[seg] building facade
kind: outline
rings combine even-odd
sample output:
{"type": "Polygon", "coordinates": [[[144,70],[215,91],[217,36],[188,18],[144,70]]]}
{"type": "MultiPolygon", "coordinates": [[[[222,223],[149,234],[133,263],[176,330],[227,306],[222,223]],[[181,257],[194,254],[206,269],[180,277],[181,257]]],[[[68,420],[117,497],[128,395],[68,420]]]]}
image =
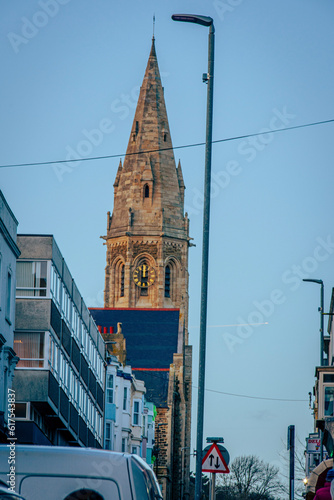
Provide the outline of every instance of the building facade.
{"type": "Polygon", "coordinates": [[[322,433],[322,441],[329,456],[333,458],[334,452],[334,323],[333,319],[334,311],[334,290],[333,288],[329,313],[329,319],[326,335],[324,332],[324,351],[323,356],[324,362],[324,366],[317,366],[315,374],[316,380],[314,391],[315,399],[314,406],[315,424],[315,428],[322,433]]]}
{"type": "MultiPolygon", "coordinates": [[[[314,432],[310,434],[306,440],[306,474],[307,478],[306,489],[306,499],[311,500],[314,496],[315,491],[324,485],[327,469],[333,467],[334,445],[334,323],[333,319],[334,315],[334,290],[333,288],[329,313],[325,313],[319,308],[320,314],[324,314],[329,317],[327,332],[320,332],[323,336],[321,358],[324,362],[315,368],[315,375],[316,379],[313,391],[314,399],[313,409],[314,413],[314,432]]],[[[311,402],[311,392],[310,394],[310,404],[311,402]]]]}
{"type": "Polygon", "coordinates": [[[14,332],[15,305],[16,260],[20,254],[19,248],[16,243],[17,239],[17,227],[18,223],[8,204],[2,192],[0,190],[0,442],[6,442],[7,438],[8,418],[8,395],[12,389],[12,382],[14,371],[18,358],[13,348],[14,332]]]}
{"type": "MultiPolygon", "coordinates": [[[[188,216],[184,212],[184,192],[185,188],[180,161],[176,167],[163,91],[153,37],[152,45],[136,109],[124,163],[120,162],[114,184],[114,203],[113,212],[107,216],[107,233],[104,238],[107,250],[107,258],[105,276],[105,310],[178,310],[178,326],[176,346],[168,367],[161,368],[160,376],[167,388],[165,403],[157,407],[156,426],[156,438],[159,442],[159,455],[156,471],[166,499],[179,499],[182,490],[187,498],[189,479],[191,392],[191,348],[188,344],[188,249],[190,244],[188,216]]],[[[158,323],[155,328],[154,345],[159,347],[168,341],[168,334],[162,336],[158,323]]],[[[137,345],[141,344],[140,328],[138,328],[137,345]]],[[[145,377],[146,388],[149,393],[150,385],[145,377]]],[[[130,344],[124,328],[128,349],[130,344]]],[[[133,369],[138,367],[130,360],[133,369]]]]}
{"type": "Polygon", "coordinates": [[[120,452],[126,452],[139,455],[150,464],[152,456],[153,439],[151,434],[149,442],[148,436],[151,426],[149,420],[150,408],[146,405],[145,396],[146,391],[144,382],[136,379],[132,372],[131,367],[127,365],[123,366],[118,360],[116,356],[109,354],[107,358],[106,384],[105,399],[105,431],[104,448],[107,449],[120,452]]]}
{"type": "Polygon", "coordinates": [[[17,262],[16,307],[14,346],[20,359],[15,371],[13,386],[16,392],[16,435],[20,443],[103,447],[103,426],[105,367],[105,344],[82,298],[63,257],[52,235],[19,235],[17,241],[21,254],[17,262]]]}

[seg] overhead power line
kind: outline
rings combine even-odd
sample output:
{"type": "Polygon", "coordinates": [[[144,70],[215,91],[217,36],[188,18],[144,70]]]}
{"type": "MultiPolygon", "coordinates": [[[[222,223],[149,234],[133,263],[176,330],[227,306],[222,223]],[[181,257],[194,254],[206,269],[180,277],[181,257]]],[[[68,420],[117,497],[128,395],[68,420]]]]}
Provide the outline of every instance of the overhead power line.
{"type": "MultiPolygon", "coordinates": [[[[206,142],[202,142],[198,143],[195,143],[173,147],[139,151],[131,153],[125,153],[83,158],[63,160],[58,160],[26,163],[14,164],[0,165],[0,168],[29,167],[32,166],[41,166],[66,163],[71,163],[97,160],[117,158],[158,152],[165,151],[183,149],[201,146],[205,146],[206,142]]],[[[334,118],[329,120],[315,122],[299,125],[273,130],[264,131],[256,133],[231,137],[212,141],[212,144],[227,142],[244,139],[287,131],[309,127],[332,123],[334,122],[334,118]]]]}
{"type": "MultiPolygon", "coordinates": [[[[256,396],[252,396],[241,394],[231,393],[209,389],[204,389],[209,392],[212,392],[225,395],[244,398],[260,400],[274,401],[287,402],[308,402],[308,400],[306,399],[298,399],[278,398],[264,397],[256,396]]],[[[196,388],[195,386],[192,387],[196,388]]]]}
{"type": "MultiPolygon", "coordinates": [[[[256,396],[252,396],[243,394],[231,393],[205,388],[205,392],[211,392],[224,395],[237,397],[250,399],[261,400],[271,401],[286,402],[307,402],[310,400],[306,399],[298,399],[278,398],[266,397],[256,396]]],[[[154,371],[150,371],[150,376],[153,377],[158,378],[165,381],[167,380],[166,376],[162,376],[162,375],[158,373],[154,373],[154,371]]],[[[198,387],[192,384],[192,388],[197,389],[198,387]]],[[[140,381],[140,374],[138,374],[138,378],[140,381]]],[[[135,368],[134,371],[136,371],[135,368]]]]}

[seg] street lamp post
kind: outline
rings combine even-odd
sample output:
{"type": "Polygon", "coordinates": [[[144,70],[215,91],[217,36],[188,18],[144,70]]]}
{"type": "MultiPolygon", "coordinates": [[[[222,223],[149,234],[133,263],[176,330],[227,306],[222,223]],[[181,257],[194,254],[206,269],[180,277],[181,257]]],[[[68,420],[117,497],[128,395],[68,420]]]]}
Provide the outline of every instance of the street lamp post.
{"type": "MultiPolygon", "coordinates": [[[[309,282],[319,284],[321,285],[320,298],[320,306],[319,310],[320,314],[320,366],[324,366],[324,285],[322,280],[314,279],[303,279],[304,282],[309,282]]],[[[323,431],[319,428],[320,438],[320,462],[324,461],[323,460],[323,431]]]]}
{"type": "Polygon", "coordinates": [[[203,239],[202,262],[201,291],[200,326],[199,361],[198,386],[197,434],[196,449],[195,500],[200,500],[201,496],[202,477],[202,459],[203,437],[204,407],[205,377],[206,340],[207,308],[208,270],[209,246],[210,195],[211,181],[212,132],[213,100],[214,62],[214,26],[212,18],[204,16],[180,14],[176,14],[171,17],[176,21],[187,22],[199,24],[210,28],[209,32],[208,55],[208,73],[204,80],[208,82],[207,95],[206,136],[205,162],[204,197],[203,220],[203,239]]]}
{"type": "Polygon", "coordinates": [[[319,313],[320,311],[320,366],[324,366],[324,285],[322,280],[312,279],[303,279],[304,282],[310,282],[314,283],[319,284],[321,285],[320,304],[319,313]]]}

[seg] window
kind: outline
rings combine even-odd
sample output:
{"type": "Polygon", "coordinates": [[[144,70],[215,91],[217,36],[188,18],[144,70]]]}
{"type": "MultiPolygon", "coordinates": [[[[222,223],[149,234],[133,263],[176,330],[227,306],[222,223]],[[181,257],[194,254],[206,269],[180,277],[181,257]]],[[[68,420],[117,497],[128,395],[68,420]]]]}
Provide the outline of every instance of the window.
{"type": "Polygon", "coordinates": [[[43,261],[23,262],[17,261],[17,296],[28,296],[47,297],[47,261],[43,261]]]}
{"type": "Polygon", "coordinates": [[[28,419],[29,417],[29,403],[17,403],[16,401],[15,406],[15,419],[28,419]]]}
{"type": "Polygon", "coordinates": [[[134,401],[133,412],[133,425],[139,425],[140,423],[140,402],[138,401],[134,401]]]}
{"type": "Polygon", "coordinates": [[[131,451],[132,454],[138,454],[137,450],[137,446],[132,446],[131,451]]]}
{"type": "Polygon", "coordinates": [[[107,421],[106,425],[105,442],[105,449],[110,450],[111,450],[111,423],[108,423],[107,421]]]}
{"type": "Polygon", "coordinates": [[[149,185],[147,184],[145,184],[144,189],[144,198],[149,198],[149,185]]]}
{"type": "Polygon", "coordinates": [[[72,322],[71,326],[74,337],[79,341],[80,322],[79,315],[79,314],[75,306],[73,306],[72,313],[72,322]]]}
{"type": "Polygon", "coordinates": [[[78,409],[79,403],[79,381],[77,377],[75,375],[74,377],[74,393],[73,397],[74,403],[75,408],[78,409]]]}
{"type": "Polygon", "coordinates": [[[127,446],[127,440],[126,438],[122,438],[122,452],[126,452],[127,446]]]}
{"type": "Polygon", "coordinates": [[[58,378],[58,358],[59,348],[55,340],[51,334],[49,334],[49,362],[51,371],[56,378],[58,378]]]}
{"type": "Polygon", "coordinates": [[[82,323],[82,335],[81,342],[84,354],[87,356],[88,354],[88,332],[85,326],[82,323]]]}
{"type": "Polygon", "coordinates": [[[109,403],[113,403],[114,395],[113,396],[114,388],[114,379],[113,375],[109,374],[108,373],[107,380],[107,385],[106,398],[106,402],[109,403]]]}
{"type": "Polygon", "coordinates": [[[146,417],[147,416],[143,415],[143,437],[147,437],[147,427],[146,429],[147,422],[146,417]]]}
{"type": "Polygon", "coordinates": [[[11,322],[11,304],[12,296],[11,298],[12,290],[12,277],[10,269],[8,272],[7,278],[7,282],[6,301],[6,312],[5,316],[7,321],[10,322],[11,322]]]}
{"type": "Polygon", "coordinates": [[[148,498],[162,498],[162,496],[158,484],[150,468],[146,469],[133,457],[131,461],[131,466],[134,483],[134,488],[139,499],[140,498],[144,498],[148,496],[148,498]]]}
{"type": "Polygon", "coordinates": [[[123,411],[126,411],[127,409],[127,387],[124,387],[123,400],[123,411]]]}
{"type": "Polygon", "coordinates": [[[124,284],[125,272],[125,268],[124,264],[121,265],[120,276],[120,297],[124,297],[124,284]]]}
{"type": "MultiPolygon", "coordinates": [[[[85,488],[86,489],[82,489],[71,492],[64,500],[75,500],[86,499],[103,500],[103,497],[94,490],[85,488]]],[[[112,496],[117,495],[118,497],[118,494],[116,488],[116,486],[112,485],[112,496]]]]}
{"type": "Polygon", "coordinates": [[[170,282],[171,272],[170,267],[168,264],[165,268],[165,297],[170,297],[170,282]]]}
{"type": "Polygon", "coordinates": [[[71,314],[73,306],[72,307],[72,302],[68,293],[65,287],[63,287],[63,292],[62,309],[65,319],[66,322],[68,326],[71,326],[71,314]]]}
{"type": "Polygon", "coordinates": [[[164,142],[168,141],[167,140],[167,133],[164,133],[164,142]]]}
{"type": "Polygon", "coordinates": [[[45,335],[44,332],[32,332],[28,333],[14,333],[14,348],[16,353],[20,358],[17,367],[44,368],[44,339],[45,335]]]}
{"type": "MultiPolygon", "coordinates": [[[[97,441],[101,442],[101,428],[102,430],[101,423],[101,417],[99,413],[95,409],[96,415],[96,424],[95,437],[99,440],[97,441]]],[[[110,448],[111,450],[113,446],[112,443],[112,425],[110,428],[110,434],[111,448],[110,448]]],[[[106,439],[106,435],[105,433],[105,437],[106,439]]]]}
{"type": "Polygon", "coordinates": [[[103,385],[103,369],[104,365],[102,360],[99,354],[98,357],[98,361],[97,359],[98,365],[98,382],[103,385]]]}
{"type": "Polygon", "coordinates": [[[53,298],[58,306],[59,307],[61,303],[61,293],[62,289],[60,275],[59,277],[58,273],[53,265],[52,264],[51,270],[50,291],[53,298]]]}
{"type": "Polygon", "coordinates": [[[325,396],[324,411],[324,415],[327,416],[333,416],[333,412],[334,394],[334,386],[325,386],[325,396]]]}

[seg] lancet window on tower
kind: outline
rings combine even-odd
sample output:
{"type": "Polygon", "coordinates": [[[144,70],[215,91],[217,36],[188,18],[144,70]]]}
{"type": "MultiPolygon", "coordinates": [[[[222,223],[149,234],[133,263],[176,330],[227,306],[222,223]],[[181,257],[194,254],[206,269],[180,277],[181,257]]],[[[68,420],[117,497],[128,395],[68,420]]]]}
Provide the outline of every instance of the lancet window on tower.
{"type": "Polygon", "coordinates": [[[177,286],[178,280],[177,282],[178,277],[179,263],[174,257],[170,257],[165,263],[165,273],[164,290],[164,294],[165,298],[170,298],[172,302],[177,302],[178,298],[178,291],[177,286]]]}
{"type": "Polygon", "coordinates": [[[149,185],[147,184],[145,184],[144,189],[144,198],[149,198],[150,190],[149,185]]]}
{"type": "Polygon", "coordinates": [[[171,270],[169,265],[168,264],[165,268],[165,297],[170,297],[170,286],[171,270]]]}
{"type": "Polygon", "coordinates": [[[122,263],[120,269],[120,297],[124,297],[124,287],[125,271],[125,267],[124,263],[122,263]]]}
{"type": "Polygon", "coordinates": [[[114,263],[113,268],[114,279],[113,279],[115,294],[115,299],[116,301],[121,298],[125,296],[125,265],[123,260],[120,256],[114,263]]]}

